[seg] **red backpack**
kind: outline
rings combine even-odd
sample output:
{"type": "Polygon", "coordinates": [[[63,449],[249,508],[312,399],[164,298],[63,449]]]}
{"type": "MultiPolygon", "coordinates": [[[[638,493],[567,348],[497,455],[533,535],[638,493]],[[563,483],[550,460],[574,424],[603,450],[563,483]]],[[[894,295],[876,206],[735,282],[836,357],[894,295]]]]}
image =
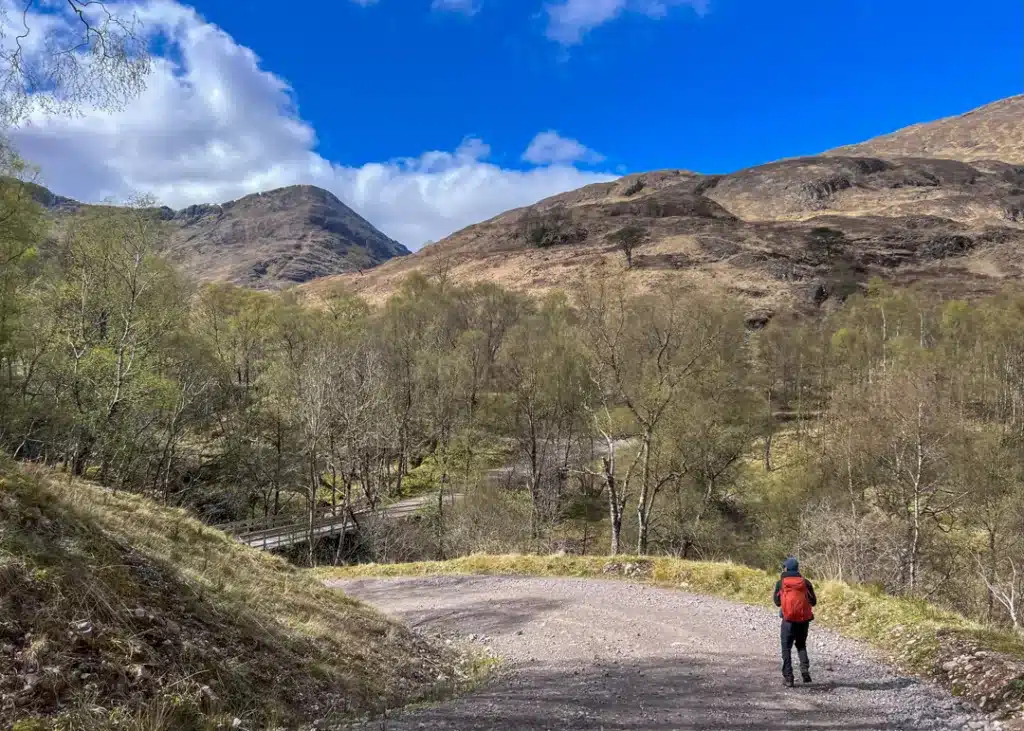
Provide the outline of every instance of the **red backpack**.
{"type": "Polygon", "coordinates": [[[790,622],[808,622],[814,619],[814,615],[805,581],[802,577],[795,576],[782,578],[781,595],[781,607],[783,619],[790,622]]]}

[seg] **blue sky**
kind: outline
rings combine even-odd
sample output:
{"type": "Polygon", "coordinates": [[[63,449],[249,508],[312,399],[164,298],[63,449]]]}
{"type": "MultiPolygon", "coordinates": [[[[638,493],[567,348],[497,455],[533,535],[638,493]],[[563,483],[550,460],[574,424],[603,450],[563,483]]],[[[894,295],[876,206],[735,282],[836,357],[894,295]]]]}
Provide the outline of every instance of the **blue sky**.
{"type": "Polygon", "coordinates": [[[151,24],[174,38],[166,72],[136,109],[77,127],[51,121],[21,135],[27,155],[42,163],[45,182],[60,192],[85,199],[150,191],[172,205],[225,199],[281,184],[308,182],[330,188],[379,227],[414,248],[463,226],[550,194],[626,172],[675,167],[705,172],[725,172],[783,157],[814,153],[1024,92],[1024,4],[1019,0],[985,0],[968,5],[942,0],[868,0],[767,3],[760,0],[342,0],[286,5],[268,0],[201,0],[189,7],[170,0],[148,0],[137,4],[151,24]],[[139,136],[125,160],[118,162],[126,137],[139,136]],[[101,165],[90,157],[94,148],[108,149],[101,165]],[[530,156],[524,151],[545,132],[530,156]]]}
{"type": "Polygon", "coordinates": [[[455,146],[464,135],[476,135],[488,141],[498,160],[511,165],[537,130],[552,128],[606,155],[608,164],[638,171],[671,166],[718,173],[791,155],[811,154],[917,122],[960,112],[1024,90],[1024,4],[1019,0],[986,0],[969,4],[940,0],[796,0],[781,3],[758,0],[709,0],[702,16],[685,3],[668,9],[660,20],[629,11],[590,31],[578,45],[566,48],[547,38],[548,20],[543,3],[520,0],[480,0],[476,14],[432,11],[430,0],[382,0],[365,6],[352,2],[320,2],[314,17],[283,17],[278,1],[248,0],[242,13],[236,0],[202,0],[195,7],[262,57],[265,66],[292,83],[304,118],[312,122],[320,138],[320,152],[330,159],[351,164],[455,146]]]}

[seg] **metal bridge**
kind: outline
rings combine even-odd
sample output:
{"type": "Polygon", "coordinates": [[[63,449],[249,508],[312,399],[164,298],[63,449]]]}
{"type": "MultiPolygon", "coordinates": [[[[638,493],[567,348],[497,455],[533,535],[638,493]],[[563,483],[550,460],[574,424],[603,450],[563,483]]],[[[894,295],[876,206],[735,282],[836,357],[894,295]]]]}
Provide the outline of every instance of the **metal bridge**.
{"type": "MultiPolygon", "coordinates": [[[[319,519],[310,527],[308,520],[295,523],[294,516],[275,516],[268,520],[249,520],[219,525],[214,527],[234,535],[242,543],[261,550],[276,550],[325,536],[344,534],[356,528],[356,523],[349,517],[331,515],[319,519]]],[[[428,494],[402,500],[379,509],[375,514],[389,518],[401,518],[415,515],[425,506],[436,502],[437,494],[428,494]]],[[[374,511],[366,508],[353,513],[357,522],[360,517],[374,515],[374,511]]]]}

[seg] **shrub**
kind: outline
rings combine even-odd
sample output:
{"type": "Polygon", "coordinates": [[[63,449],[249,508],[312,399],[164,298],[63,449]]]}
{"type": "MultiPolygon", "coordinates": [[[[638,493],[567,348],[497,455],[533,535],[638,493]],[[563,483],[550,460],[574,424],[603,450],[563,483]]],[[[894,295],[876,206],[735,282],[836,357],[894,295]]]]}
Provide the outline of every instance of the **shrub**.
{"type": "Polygon", "coordinates": [[[534,211],[529,211],[521,218],[515,237],[524,239],[528,244],[536,248],[548,248],[552,246],[583,242],[587,238],[588,232],[586,228],[574,222],[571,215],[564,208],[558,207],[542,213],[534,211]]]}

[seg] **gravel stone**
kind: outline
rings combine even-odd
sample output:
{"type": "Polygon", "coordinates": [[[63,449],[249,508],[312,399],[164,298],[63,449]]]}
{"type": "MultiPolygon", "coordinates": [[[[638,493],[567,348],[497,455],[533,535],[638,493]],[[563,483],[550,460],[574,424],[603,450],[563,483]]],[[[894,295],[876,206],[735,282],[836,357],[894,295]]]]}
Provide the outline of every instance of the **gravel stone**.
{"type": "MultiPolygon", "coordinates": [[[[774,611],[687,593],[612,580],[499,577],[420,577],[383,580],[336,581],[331,584],[424,631],[486,637],[489,648],[508,662],[508,669],[472,693],[450,701],[388,716],[389,731],[425,728],[504,731],[562,729],[629,730],[824,729],[961,731],[966,728],[999,731],[1004,725],[970,709],[936,686],[897,674],[873,649],[812,625],[809,645],[814,683],[783,688],[778,645],[779,619],[774,611]]],[[[356,728],[380,729],[380,720],[356,728]]]]}

